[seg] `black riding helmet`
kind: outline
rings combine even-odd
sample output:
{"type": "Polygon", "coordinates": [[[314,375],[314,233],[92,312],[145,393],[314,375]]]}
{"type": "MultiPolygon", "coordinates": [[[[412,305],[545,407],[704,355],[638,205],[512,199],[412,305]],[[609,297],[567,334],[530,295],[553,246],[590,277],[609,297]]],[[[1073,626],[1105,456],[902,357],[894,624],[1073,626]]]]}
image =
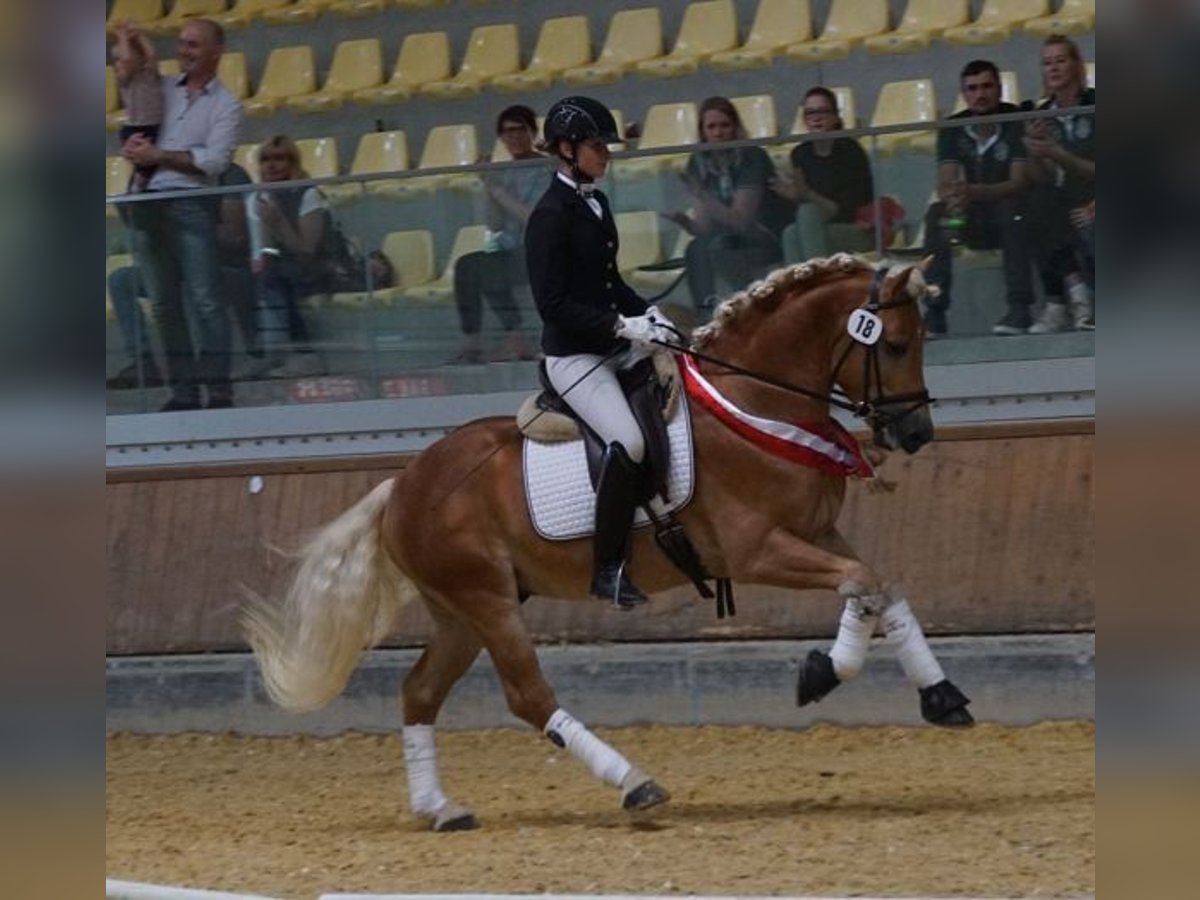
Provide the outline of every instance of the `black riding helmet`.
{"type": "Polygon", "coordinates": [[[544,140],[549,147],[556,148],[559,140],[567,140],[573,144],[597,138],[608,144],[622,141],[614,118],[605,105],[591,98],[579,96],[573,96],[559,100],[548,111],[543,127],[544,140]]]}

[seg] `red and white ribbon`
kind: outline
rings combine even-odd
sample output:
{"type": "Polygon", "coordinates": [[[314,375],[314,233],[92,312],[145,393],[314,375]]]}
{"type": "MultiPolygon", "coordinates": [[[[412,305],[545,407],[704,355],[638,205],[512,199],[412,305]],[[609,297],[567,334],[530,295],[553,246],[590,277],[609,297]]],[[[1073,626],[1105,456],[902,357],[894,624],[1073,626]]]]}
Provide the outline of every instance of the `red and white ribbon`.
{"type": "Polygon", "coordinates": [[[721,394],[697,369],[694,359],[686,354],[681,354],[681,370],[687,393],[727,427],[758,447],[776,456],[838,476],[874,477],[873,468],[863,455],[858,442],[841,424],[831,418],[818,422],[790,423],[759,417],[744,411],[721,394]]]}

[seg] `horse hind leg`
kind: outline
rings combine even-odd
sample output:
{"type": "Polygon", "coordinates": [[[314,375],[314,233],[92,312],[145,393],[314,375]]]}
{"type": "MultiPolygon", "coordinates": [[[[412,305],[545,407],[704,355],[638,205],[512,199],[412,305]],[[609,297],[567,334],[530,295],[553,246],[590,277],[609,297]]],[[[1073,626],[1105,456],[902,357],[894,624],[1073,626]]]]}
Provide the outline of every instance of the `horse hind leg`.
{"type": "Polygon", "coordinates": [[[403,743],[411,812],[420,818],[429,820],[434,831],[461,831],[478,828],[478,821],[470,810],[446,797],[441,787],[434,732],[436,718],[451,688],[471,666],[482,648],[482,642],[470,627],[432,604],[428,604],[435,623],[435,632],[417,663],[405,678],[401,691],[404,721],[403,743]]]}

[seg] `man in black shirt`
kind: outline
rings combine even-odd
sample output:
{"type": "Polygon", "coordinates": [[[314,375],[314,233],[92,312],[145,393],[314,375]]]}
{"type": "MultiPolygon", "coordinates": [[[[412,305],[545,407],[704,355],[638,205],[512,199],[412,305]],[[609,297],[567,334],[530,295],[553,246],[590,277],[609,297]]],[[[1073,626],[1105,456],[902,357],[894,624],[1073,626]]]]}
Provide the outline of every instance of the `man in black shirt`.
{"type": "MultiPolygon", "coordinates": [[[[992,328],[995,334],[1010,335],[1026,333],[1031,323],[1032,283],[1022,203],[1028,177],[1021,123],[972,122],[963,127],[941,129],[938,138],[938,202],[932,204],[926,218],[926,250],[935,257],[926,278],[941,289],[941,296],[930,304],[926,317],[927,335],[935,337],[946,333],[946,310],[950,303],[952,245],[960,242],[973,249],[1002,249],[1008,313],[992,328]]],[[[1001,89],[998,68],[988,60],[974,60],[963,68],[959,81],[968,108],[950,118],[970,120],[983,116],[1017,111],[1017,107],[1000,101],[1001,89]]]]}

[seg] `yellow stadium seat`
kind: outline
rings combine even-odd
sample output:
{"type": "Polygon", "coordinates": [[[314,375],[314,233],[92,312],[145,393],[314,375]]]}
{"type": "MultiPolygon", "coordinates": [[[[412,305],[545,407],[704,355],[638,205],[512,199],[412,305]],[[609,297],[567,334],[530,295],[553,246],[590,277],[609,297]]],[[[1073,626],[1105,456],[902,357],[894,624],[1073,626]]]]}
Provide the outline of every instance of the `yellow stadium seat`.
{"type": "Polygon", "coordinates": [[[1045,17],[1049,14],[1049,0],[984,0],[984,4],[974,22],[946,30],[943,36],[948,42],[967,45],[998,43],[1008,40],[1014,28],[1029,20],[1045,17]]]}
{"type": "Polygon", "coordinates": [[[297,0],[286,5],[262,11],[258,16],[262,21],[269,24],[293,24],[313,21],[324,11],[334,4],[338,0],[297,0]]]}
{"type": "MultiPolygon", "coordinates": [[[[403,172],[409,170],[410,162],[407,138],[405,131],[366,132],[359,140],[350,170],[351,174],[376,174],[390,172],[403,172]]],[[[395,186],[401,182],[391,179],[366,181],[361,185],[367,194],[383,196],[396,196],[395,186]]]]}
{"type": "Polygon", "coordinates": [[[783,50],[783,55],[796,62],[807,63],[843,58],[849,55],[851,48],[869,37],[886,32],[889,26],[889,0],[832,0],[824,29],[818,40],[790,45],[783,50]]]}
{"type": "Polygon", "coordinates": [[[864,49],[872,54],[898,54],[919,52],[928,48],[932,40],[940,36],[946,29],[966,24],[969,20],[969,0],[909,0],[901,21],[894,31],[867,38],[863,43],[864,49]]]}
{"type": "Polygon", "coordinates": [[[336,138],[331,137],[296,139],[296,144],[300,153],[301,165],[308,177],[314,179],[336,177],[339,173],[339,158],[336,138]]]}
{"type": "Polygon", "coordinates": [[[258,183],[260,179],[257,157],[258,143],[243,143],[236,146],[233,156],[233,162],[242,167],[250,177],[253,182],[258,183]]]}
{"type": "Polygon", "coordinates": [[[588,22],[586,16],[569,16],[547,19],[543,22],[529,65],[522,71],[495,77],[491,84],[495,90],[511,92],[544,89],[550,86],[554,78],[568,69],[585,65],[591,60],[591,42],[588,22]]]}
{"type": "Polygon", "coordinates": [[[616,82],[638,63],[661,56],[663,52],[663,41],[660,12],[655,6],[617,11],[612,17],[604,45],[596,61],[588,65],[569,69],[562,76],[565,83],[572,85],[598,85],[616,82]]]}
{"type": "Polygon", "coordinates": [[[140,25],[160,19],[163,15],[163,0],[115,0],[108,16],[107,23],[110,31],[116,24],[126,21],[130,21],[140,25]]]}
{"type": "Polygon", "coordinates": [[[106,161],[106,169],[105,190],[107,197],[126,193],[129,181],[132,174],[132,166],[127,160],[120,156],[107,156],[106,161]]]}
{"type": "Polygon", "coordinates": [[[662,262],[662,247],[658,213],[651,211],[615,213],[614,218],[619,237],[617,268],[624,279],[640,266],[650,265],[662,262]]]}
{"type": "Polygon", "coordinates": [[[392,265],[394,281],[391,287],[376,289],[373,293],[361,292],[338,293],[331,296],[331,303],[336,306],[360,308],[372,301],[381,305],[390,305],[402,297],[406,289],[431,282],[434,277],[434,259],[432,234],[427,230],[394,231],[386,235],[380,250],[392,265]]]}
{"type": "Polygon", "coordinates": [[[106,127],[110,130],[116,129],[124,120],[124,112],[121,106],[121,101],[115,71],[112,66],[106,66],[106,127]]]}
{"type": "Polygon", "coordinates": [[[263,16],[266,12],[282,8],[290,4],[293,0],[235,0],[234,6],[227,12],[212,17],[226,28],[238,28],[247,26],[252,21],[263,16]]]}
{"type": "Polygon", "coordinates": [[[174,0],[170,10],[165,17],[146,24],[146,32],[158,36],[174,35],[188,18],[201,17],[215,17],[225,12],[227,4],[225,0],[174,0]]]}
{"type": "MultiPolygon", "coordinates": [[[[181,72],[179,61],[175,58],[167,58],[158,60],[158,70],[160,75],[169,76],[179,76],[181,72]]],[[[222,60],[225,58],[223,54],[222,60]]]]}
{"type": "Polygon", "coordinates": [[[737,43],[737,29],[736,14],[732,0],[703,0],[688,4],[674,46],[669,54],[657,58],[645,60],[636,65],[635,70],[638,74],[657,77],[674,77],[695,73],[703,61],[715,53],[733,49],[737,43]]]}
{"type": "Polygon", "coordinates": [[[319,91],[290,98],[284,101],[284,105],[291,111],[299,113],[315,113],[329,111],[340,108],[355,91],[379,86],[383,80],[382,42],[377,38],[342,41],[337,44],[326,80],[319,91]]]}
{"type": "Polygon", "coordinates": [[[781,49],[789,45],[809,41],[812,36],[811,0],[760,0],[747,40],[739,47],[713,54],[707,62],[710,67],[718,71],[739,70],[766,67],[781,49]]]}
{"type": "Polygon", "coordinates": [[[224,52],[218,65],[218,77],[221,83],[239,100],[244,100],[249,94],[249,80],[245,55],[243,52],[224,52]]]}
{"type": "MultiPolygon", "coordinates": [[[[475,165],[480,161],[480,155],[477,132],[473,124],[460,123],[432,127],[428,133],[417,166],[417,170],[475,165]]],[[[441,189],[458,189],[473,190],[479,186],[478,177],[473,174],[458,176],[450,174],[401,179],[388,192],[389,196],[406,199],[426,194],[441,189]]]]}
{"type": "Polygon", "coordinates": [[[367,104],[386,105],[401,102],[408,99],[414,91],[424,84],[448,79],[451,74],[451,60],[448,34],[443,31],[408,34],[403,40],[392,75],[387,82],[376,87],[358,90],[352,93],[351,98],[354,102],[367,104]]]}
{"type": "Polygon", "coordinates": [[[255,95],[245,100],[243,106],[246,115],[256,117],[270,116],[287,98],[314,93],[316,86],[314,54],[310,46],[303,45],[278,48],[270,52],[255,95]]]}
{"type": "Polygon", "coordinates": [[[381,13],[387,5],[387,0],[336,0],[328,6],[330,12],[349,17],[366,17],[381,13]]]}
{"type": "MultiPolygon", "coordinates": [[[[872,128],[918,122],[935,122],[938,114],[933,82],[930,78],[885,83],[881,89],[870,124],[872,128]]],[[[890,154],[905,150],[933,153],[935,146],[937,132],[924,130],[890,133],[877,136],[875,146],[880,153],[890,154]]]]}
{"type": "Polygon", "coordinates": [[[773,95],[763,94],[734,97],[729,98],[737,110],[749,138],[754,139],[770,138],[777,136],[777,117],[773,95]]]}
{"type": "MultiPolygon", "coordinates": [[[[1001,101],[1016,104],[1020,103],[1021,98],[1018,75],[1015,71],[1006,70],[1000,72],[1001,90],[1001,101]]],[[[959,91],[954,108],[952,112],[957,113],[966,108],[966,103],[959,91]]]]}
{"type": "MultiPolygon", "coordinates": [[[[650,271],[643,271],[636,268],[622,275],[629,285],[645,298],[660,294],[680,279],[683,269],[683,260],[688,245],[694,237],[682,229],[678,229],[676,240],[669,259],[680,261],[678,268],[650,271]]],[[[661,247],[661,235],[659,241],[661,247]]],[[[666,262],[665,259],[658,262],[666,262]]]]}
{"type": "Polygon", "coordinates": [[[473,225],[461,228],[456,236],[442,273],[437,279],[423,284],[419,284],[402,290],[402,295],[412,301],[431,303],[442,302],[452,299],[454,290],[454,270],[456,261],[465,254],[482,250],[484,242],[485,225],[473,225]]]}
{"type": "Polygon", "coordinates": [[[520,65],[520,57],[518,31],[515,24],[504,24],[481,26],[472,29],[462,63],[457,73],[451,78],[422,85],[416,90],[423,96],[436,100],[465,98],[478,94],[489,81],[498,76],[516,72],[520,65]]]}
{"type": "Polygon", "coordinates": [[[1094,89],[1096,81],[1096,62],[1086,62],[1086,78],[1087,86],[1094,89]]]}
{"type": "Polygon", "coordinates": [[[1063,0],[1062,5],[1055,14],[1027,20],[1022,26],[1025,31],[1044,37],[1053,34],[1077,34],[1091,32],[1095,26],[1095,0],[1063,0]]]}
{"type": "Polygon", "coordinates": [[[445,6],[450,4],[453,0],[394,0],[396,6],[403,8],[419,8],[421,9],[445,6]]]}
{"type": "MultiPolygon", "coordinates": [[[[647,110],[637,149],[641,150],[694,144],[698,142],[698,115],[697,104],[690,102],[655,104],[647,110]]],[[[622,177],[646,177],[669,171],[681,171],[686,166],[687,154],[667,154],[648,157],[618,160],[613,164],[622,177]]]]}

